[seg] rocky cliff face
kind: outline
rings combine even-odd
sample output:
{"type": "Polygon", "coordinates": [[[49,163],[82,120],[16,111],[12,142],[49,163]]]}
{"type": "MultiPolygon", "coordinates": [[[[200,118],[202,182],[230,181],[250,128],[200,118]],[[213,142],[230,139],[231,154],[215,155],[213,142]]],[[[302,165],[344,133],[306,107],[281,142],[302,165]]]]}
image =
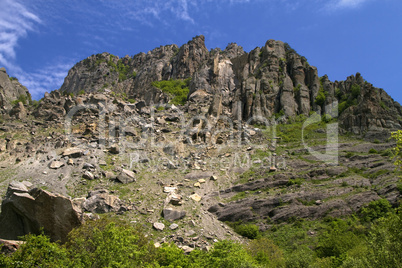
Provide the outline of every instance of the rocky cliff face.
{"type": "MultiPolygon", "coordinates": [[[[300,55],[286,43],[269,39],[263,47],[258,47],[248,53],[235,43],[229,44],[225,50],[215,49],[208,51],[205,45],[203,36],[197,36],[181,47],[174,45],[162,46],[151,51],[120,59],[107,53],[94,55],[78,63],[71,69],[60,91],[77,94],[81,91],[91,92],[108,90],[123,93],[129,98],[143,100],[147,103],[166,103],[170,98],[152,85],[153,81],[191,78],[187,107],[189,111],[211,114],[218,118],[221,113],[234,119],[248,121],[252,123],[262,123],[268,118],[280,115],[288,117],[302,114],[307,116],[314,111],[320,114],[329,113],[338,104],[340,124],[343,130],[357,134],[366,134],[370,137],[379,136],[373,133],[400,128],[402,121],[402,108],[384,90],[377,88],[365,81],[359,73],[342,81],[330,82],[327,76],[319,77],[316,67],[310,65],[305,57],[300,55]]],[[[332,112],[331,116],[338,116],[332,112]]]]}
{"type": "Polygon", "coordinates": [[[28,92],[27,88],[21,85],[16,78],[10,78],[7,73],[4,67],[0,69],[0,110],[9,112],[12,107],[12,102],[18,99],[23,99],[27,100],[27,101],[31,99],[30,93],[28,92]]]}

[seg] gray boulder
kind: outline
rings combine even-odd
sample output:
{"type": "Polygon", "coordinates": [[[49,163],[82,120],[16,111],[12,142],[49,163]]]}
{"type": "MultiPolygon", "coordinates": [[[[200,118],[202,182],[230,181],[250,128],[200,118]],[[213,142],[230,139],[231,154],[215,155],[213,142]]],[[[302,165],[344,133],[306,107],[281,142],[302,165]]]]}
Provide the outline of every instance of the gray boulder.
{"type": "Polygon", "coordinates": [[[81,224],[81,211],[75,207],[70,199],[58,194],[54,194],[44,190],[35,188],[29,191],[23,183],[12,182],[9,186],[6,196],[2,203],[0,218],[0,238],[11,240],[16,240],[21,236],[31,233],[40,235],[42,227],[45,234],[50,236],[51,240],[65,242],[68,234],[71,230],[81,224]]]}
{"type": "Polygon", "coordinates": [[[167,221],[172,221],[180,219],[185,217],[186,216],[186,212],[185,211],[172,208],[164,208],[163,211],[163,215],[164,219],[169,220],[167,221]]]}
{"type": "Polygon", "coordinates": [[[114,195],[110,195],[108,190],[103,189],[90,192],[87,199],[83,202],[82,206],[85,211],[96,213],[101,213],[116,212],[122,209],[122,203],[120,199],[116,196],[114,195]]]}

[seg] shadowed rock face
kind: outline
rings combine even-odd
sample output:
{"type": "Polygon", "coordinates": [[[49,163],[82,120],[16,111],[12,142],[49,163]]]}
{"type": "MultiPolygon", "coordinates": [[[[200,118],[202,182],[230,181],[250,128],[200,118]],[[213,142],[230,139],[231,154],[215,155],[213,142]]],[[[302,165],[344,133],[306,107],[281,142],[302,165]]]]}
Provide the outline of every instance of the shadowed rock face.
{"type": "Polygon", "coordinates": [[[68,234],[73,228],[79,226],[81,223],[80,211],[73,207],[71,200],[58,194],[54,194],[37,188],[30,190],[22,183],[12,182],[9,187],[6,196],[2,203],[2,208],[0,216],[0,237],[4,239],[16,240],[21,236],[31,233],[40,234],[42,227],[45,234],[49,235],[52,241],[58,241],[65,242],[68,234]]]}
{"type": "Polygon", "coordinates": [[[237,120],[242,120],[262,124],[266,118],[279,114],[289,117],[301,114],[308,116],[313,110],[321,114],[329,112],[335,101],[344,106],[339,117],[342,130],[359,134],[366,134],[369,139],[378,138],[383,130],[397,129],[401,127],[402,107],[383,91],[366,82],[359,73],[342,81],[331,82],[327,76],[319,77],[316,67],[309,65],[306,58],[300,55],[286,43],[269,39],[263,47],[258,47],[248,53],[244,52],[241,46],[231,42],[223,51],[218,48],[208,51],[205,45],[205,38],[201,34],[179,48],[176,44],[158,47],[147,53],[140,53],[132,57],[126,56],[120,59],[108,53],[93,55],[75,65],[69,72],[60,91],[75,94],[83,90],[90,92],[109,90],[126,94],[130,99],[143,100],[147,103],[166,103],[171,98],[152,85],[153,81],[191,78],[189,100],[186,107],[192,112],[209,114],[217,117],[223,114],[237,120]],[[359,92],[351,92],[357,86],[361,88],[359,92]]]}

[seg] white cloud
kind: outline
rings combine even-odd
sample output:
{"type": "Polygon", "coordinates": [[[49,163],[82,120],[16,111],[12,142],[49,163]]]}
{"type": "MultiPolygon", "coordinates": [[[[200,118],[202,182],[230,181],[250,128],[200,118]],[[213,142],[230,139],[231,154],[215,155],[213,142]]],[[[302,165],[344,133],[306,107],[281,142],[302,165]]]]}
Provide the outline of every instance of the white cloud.
{"type": "Polygon", "coordinates": [[[126,20],[127,19],[131,19],[139,22],[145,25],[153,25],[152,21],[155,20],[168,24],[167,21],[171,19],[177,19],[192,23],[195,23],[189,12],[192,7],[196,7],[198,1],[192,0],[160,0],[150,1],[146,0],[130,1],[111,1],[103,0],[102,3],[106,6],[120,12],[125,13],[122,17],[126,20]]]}
{"type": "Polygon", "coordinates": [[[354,8],[360,7],[362,5],[371,0],[332,0],[334,1],[330,1],[327,5],[327,8],[331,10],[337,9],[354,8]]]}
{"type": "Polygon", "coordinates": [[[35,24],[41,23],[40,18],[26,9],[26,7],[17,1],[13,0],[2,0],[0,3],[0,64],[9,67],[13,67],[12,61],[16,58],[15,50],[19,39],[25,37],[29,31],[33,31],[35,24]]]}
{"type": "Polygon", "coordinates": [[[72,68],[75,62],[71,60],[64,60],[47,65],[46,67],[38,71],[28,73],[24,72],[20,69],[15,73],[22,85],[26,86],[29,90],[31,94],[34,99],[39,99],[43,97],[44,93],[52,90],[59,89],[68,73],[69,69],[72,68]]]}

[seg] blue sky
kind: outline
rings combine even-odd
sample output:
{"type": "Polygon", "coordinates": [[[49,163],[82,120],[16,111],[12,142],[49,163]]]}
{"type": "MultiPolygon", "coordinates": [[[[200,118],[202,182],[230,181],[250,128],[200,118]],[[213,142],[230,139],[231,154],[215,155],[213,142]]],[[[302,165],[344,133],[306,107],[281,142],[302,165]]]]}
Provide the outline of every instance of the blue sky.
{"type": "Polygon", "coordinates": [[[28,88],[35,99],[41,98],[45,92],[60,88],[69,69],[77,62],[93,54],[107,52],[120,56],[134,55],[140,52],[146,52],[161,45],[176,44],[180,46],[195,36],[202,34],[206,37],[206,45],[208,49],[219,47],[224,49],[228,43],[234,42],[242,46],[248,52],[258,46],[263,46],[268,39],[281,40],[288,43],[300,54],[306,57],[311,65],[317,66],[320,75],[327,74],[331,80],[344,80],[347,76],[360,72],[367,81],[378,87],[383,88],[398,102],[402,103],[402,93],[400,89],[402,74],[402,0],[184,0],[139,0],[133,1],[107,0],[71,0],[67,1],[51,0],[0,0],[0,67],[5,66],[10,76],[16,76],[28,88]]]}

